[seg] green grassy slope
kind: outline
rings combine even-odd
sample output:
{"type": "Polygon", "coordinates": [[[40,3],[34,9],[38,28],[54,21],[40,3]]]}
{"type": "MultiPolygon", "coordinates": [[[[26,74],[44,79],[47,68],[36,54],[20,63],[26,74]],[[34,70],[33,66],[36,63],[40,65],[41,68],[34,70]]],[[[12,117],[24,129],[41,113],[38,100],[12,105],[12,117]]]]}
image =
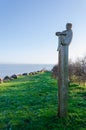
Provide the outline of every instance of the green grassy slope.
{"type": "Polygon", "coordinates": [[[77,130],[75,129],[81,130],[85,130],[86,128],[86,87],[82,86],[78,86],[73,84],[70,85],[69,90],[69,101],[68,112],[69,110],[68,118],[66,119],[59,119],[57,116],[57,99],[58,101],[57,94],[57,81],[51,77],[51,73],[49,72],[45,72],[32,76],[22,76],[15,80],[13,80],[7,83],[0,84],[0,128],[1,130],[5,130],[7,128],[13,130],[77,130]]]}

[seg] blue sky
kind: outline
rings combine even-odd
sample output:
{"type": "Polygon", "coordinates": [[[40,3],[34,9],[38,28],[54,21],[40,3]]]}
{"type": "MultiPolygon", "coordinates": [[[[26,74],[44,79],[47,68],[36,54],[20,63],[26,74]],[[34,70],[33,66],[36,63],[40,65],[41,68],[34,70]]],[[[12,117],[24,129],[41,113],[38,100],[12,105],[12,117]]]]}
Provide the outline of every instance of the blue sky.
{"type": "Polygon", "coordinates": [[[71,44],[69,48],[69,59],[70,57],[73,61],[74,60],[78,57],[82,57],[86,55],[86,0],[34,0],[0,0],[0,63],[49,63],[56,64],[58,61],[58,54],[56,50],[57,49],[58,41],[57,37],[55,36],[55,32],[57,31],[61,31],[65,29],[65,24],[70,21],[73,25],[73,39],[71,44]]]}

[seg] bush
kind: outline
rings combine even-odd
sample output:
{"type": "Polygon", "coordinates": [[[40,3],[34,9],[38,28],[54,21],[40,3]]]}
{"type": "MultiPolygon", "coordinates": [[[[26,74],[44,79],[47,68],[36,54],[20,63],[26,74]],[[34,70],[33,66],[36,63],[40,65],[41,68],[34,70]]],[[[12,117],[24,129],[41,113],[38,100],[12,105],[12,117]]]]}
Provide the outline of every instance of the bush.
{"type": "MultiPolygon", "coordinates": [[[[68,69],[69,71],[69,80],[73,82],[78,82],[80,85],[80,83],[84,83],[85,86],[86,78],[86,56],[82,59],[77,59],[75,62],[69,61],[68,69]]],[[[54,78],[57,78],[58,76],[58,65],[55,65],[52,70],[52,74],[54,78]]]]}

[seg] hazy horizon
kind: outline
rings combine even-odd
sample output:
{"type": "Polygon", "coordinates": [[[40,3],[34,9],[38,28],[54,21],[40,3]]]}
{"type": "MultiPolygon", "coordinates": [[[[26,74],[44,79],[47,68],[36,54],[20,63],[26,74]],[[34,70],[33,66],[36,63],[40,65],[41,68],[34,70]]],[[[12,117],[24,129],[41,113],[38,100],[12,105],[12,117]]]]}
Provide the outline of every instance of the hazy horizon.
{"type": "Polygon", "coordinates": [[[14,74],[17,74],[15,75],[20,74],[27,73],[39,71],[43,69],[47,70],[51,70],[52,69],[54,65],[52,64],[0,64],[0,78],[4,78],[6,76],[10,76],[14,74]]]}

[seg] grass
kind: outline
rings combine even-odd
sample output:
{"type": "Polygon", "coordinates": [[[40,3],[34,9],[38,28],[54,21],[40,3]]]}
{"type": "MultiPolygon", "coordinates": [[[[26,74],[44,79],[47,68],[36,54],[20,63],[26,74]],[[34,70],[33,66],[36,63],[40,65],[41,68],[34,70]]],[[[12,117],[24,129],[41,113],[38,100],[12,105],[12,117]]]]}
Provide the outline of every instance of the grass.
{"type": "Polygon", "coordinates": [[[58,118],[57,113],[57,108],[58,104],[57,103],[58,99],[57,94],[58,89],[57,86],[57,81],[51,77],[51,72],[43,72],[45,73],[41,73],[31,76],[22,76],[15,80],[13,80],[9,82],[0,84],[0,129],[3,130],[77,130],[86,130],[86,86],[79,86],[75,84],[71,84],[69,87],[69,96],[68,116],[65,120],[64,118],[60,119],[58,118]]]}

